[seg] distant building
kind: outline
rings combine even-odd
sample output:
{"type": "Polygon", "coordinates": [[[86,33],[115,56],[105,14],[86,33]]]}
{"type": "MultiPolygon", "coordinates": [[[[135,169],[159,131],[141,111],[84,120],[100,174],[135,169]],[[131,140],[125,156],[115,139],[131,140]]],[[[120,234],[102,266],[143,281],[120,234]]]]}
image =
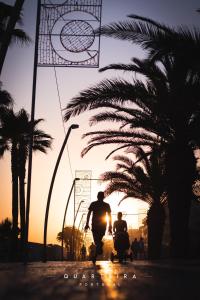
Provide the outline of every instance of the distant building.
{"type": "Polygon", "coordinates": [[[147,213],[148,209],[144,208],[138,208],[138,228],[142,226],[143,225],[143,221],[146,216],[147,216],[147,213]]]}
{"type": "MultiPolygon", "coordinates": [[[[30,241],[28,246],[29,248],[28,254],[29,256],[29,261],[38,261],[42,260],[43,256],[43,244],[31,242],[30,241]]],[[[61,249],[62,249],[60,245],[48,244],[47,247],[47,260],[53,261],[60,260],[61,260],[61,249]]],[[[64,258],[66,258],[66,250],[64,247],[64,258]]]]}

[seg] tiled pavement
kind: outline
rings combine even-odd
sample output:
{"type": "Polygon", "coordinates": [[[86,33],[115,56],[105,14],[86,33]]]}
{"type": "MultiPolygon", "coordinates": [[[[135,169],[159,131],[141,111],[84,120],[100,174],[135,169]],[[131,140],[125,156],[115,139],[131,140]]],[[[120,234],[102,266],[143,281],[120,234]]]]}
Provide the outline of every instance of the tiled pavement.
{"type": "Polygon", "coordinates": [[[95,268],[91,262],[65,262],[29,263],[26,267],[22,264],[0,264],[0,300],[7,300],[79,300],[103,300],[110,299],[124,300],[128,299],[139,300],[155,300],[159,299],[168,300],[200,300],[200,261],[191,261],[187,262],[181,261],[175,263],[167,261],[153,263],[144,261],[129,262],[125,264],[113,263],[106,261],[98,261],[95,268]]]}

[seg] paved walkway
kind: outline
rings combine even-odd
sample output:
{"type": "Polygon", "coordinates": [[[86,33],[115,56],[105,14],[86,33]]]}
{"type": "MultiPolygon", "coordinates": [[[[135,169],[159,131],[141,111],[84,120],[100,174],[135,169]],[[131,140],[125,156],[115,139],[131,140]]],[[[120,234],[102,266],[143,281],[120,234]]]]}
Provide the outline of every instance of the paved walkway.
{"type": "Polygon", "coordinates": [[[168,300],[200,300],[200,262],[195,261],[170,263],[169,261],[160,263],[152,263],[144,261],[122,264],[103,261],[98,261],[95,268],[91,262],[65,262],[31,263],[26,266],[19,264],[0,264],[0,300],[7,300],[69,300],[114,300],[112,299],[123,300],[131,299],[140,300],[155,300],[159,299],[168,300]]]}

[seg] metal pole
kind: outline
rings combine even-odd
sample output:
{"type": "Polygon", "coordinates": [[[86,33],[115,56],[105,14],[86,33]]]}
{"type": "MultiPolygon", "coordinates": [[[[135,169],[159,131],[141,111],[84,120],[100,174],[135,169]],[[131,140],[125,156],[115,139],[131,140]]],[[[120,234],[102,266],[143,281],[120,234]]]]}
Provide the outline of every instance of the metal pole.
{"type": "Polygon", "coordinates": [[[83,217],[86,213],[83,213],[80,220],[78,227],[78,231],[79,230],[83,217]]]}
{"type": "Polygon", "coordinates": [[[76,212],[75,218],[74,218],[72,230],[71,241],[71,247],[72,245],[73,243],[73,246],[71,250],[71,257],[74,257],[74,232],[76,219],[81,205],[84,201],[83,199],[79,204],[78,208],[76,212]],[[73,248],[73,252],[72,254],[72,250],[73,248]]]}
{"type": "Polygon", "coordinates": [[[12,10],[12,13],[9,20],[6,30],[3,35],[2,40],[0,51],[0,74],[1,74],[3,66],[8,48],[11,41],[13,31],[17,22],[24,3],[24,0],[16,0],[15,4],[12,10]]]}
{"type": "Polygon", "coordinates": [[[74,208],[73,219],[75,219],[75,211],[76,207],[75,203],[76,199],[76,186],[75,184],[74,195],[74,208]]]}
{"type": "Polygon", "coordinates": [[[28,158],[28,171],[27,188],[26,209],[26,220],[25,241],[25,254],[24,258],[26,263],[27,259],[28,244],[29,224],[29,216],[30,206],[31,186],[32,165],[32,158],[33,138],[33,131],[35,115],[36,90],[37,74],[37,70],[38,50],[38,37],[39,35],[40,17],[41,2],[42,1],[38,0],[37,11],[36,29],[35,38],[35,44],[34,61],[33,76],[32,95],[31,116],[31,120],[30,125],[31,123],[30,132],[29,155],[28,158]]]}
{"type": "Polygon", "coordinates": [[[65,210],[63,220],[62,229],[61,233],[62,232],[61,248],[61,258],[62,262],[64,258],[63,250],[64,238],[64,228],[66,216],[67,211],[69,203],[71,196],[76,180],[79,180],[79,178],[75,178],[73,181],[67,201],[65,210]]]}
{"type": "MultiPolygon", "coordinates": [[[[75,216],[76,210],[75,212],[76,208],[76,186],[75,184],[74,193],[74,209],[73,220],[75,220],[75,216]]],[[[71,246],[73,250],[74,253],[74,241],[73,234],[74,230],[73,228],[72,230],[72,239],[71,246]]],[[[73,223],[73,227],[74,229],[74,224],[73,223]]],[[[72,253],[71,256],[72,258],[72,253]]]]}
{"type": "Polygon", "coordinates": [[[48,195],[46,207],[45,218],[44,227],[43,246],[44,253],[43,254],[43,261],[46,262],[46,252],[47,236],[47,232],[48,220],[49,210],[51,198],[52,193],[55,179],[59,165],[63,153],[69,137],[71,130],[74,129],[79,128],[79,125],[75,124],[72,124],[69,128],[63,143],[57,159],[52,177],[48,195]]]}
{"type": "Polygon", "coordinates": [[[75,252],[76,250],[77,240],[78,238],[79,230],[83,217],[85,214],[86,213],[83,213],[80,220],[78,227],[76,236],[75,241],[75,252]]]}

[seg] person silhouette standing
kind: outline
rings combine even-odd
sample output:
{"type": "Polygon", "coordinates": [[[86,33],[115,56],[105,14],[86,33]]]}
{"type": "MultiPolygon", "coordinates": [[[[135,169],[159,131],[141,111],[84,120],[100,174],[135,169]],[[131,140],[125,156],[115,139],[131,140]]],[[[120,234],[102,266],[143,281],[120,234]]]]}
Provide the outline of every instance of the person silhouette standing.
{"type": "Polygon", "coordinates": [[[118,212],[117,217],[117,221],[114,222],[113,227],[113,231],[117,233],[120,232],[127,232],[128,228],[127,230],[127,222],[124,220],[122,220],[122,212],[118,212]]]}
{"type": "Polygon", "coordinates": [[[114,239],[114,247],[117,252],[118,257],[121,262],[124,260],[122,259],[126,259],[126,253],[128,250],[130,246],[128,231],[127,222],[124,220],[122,220],[122,212],[118,212],[117,216],[117,220],[115,221],[113,225],[114,239]]]}
{"type": "Polygon", "coordinates": [[[110,234],[112,234],[111,211],[110,205],[104,201],[105,195],[104,197],[104,192],[100,191],[97,195],[97,201],[92,202],[89,207],[88,210],[87,219],[85,227],[86,232],[89,228],[89,222],[91,214],[92,213],[93,213],[92,220],[92,231],[94,243],[96,247],[96,251],[95,255],[92,259],[95,264],[96,260],[97,255],[101,255],[103,252],[103,244],[102,239],[105,234],[106,229],[107,225],[106,214],[108,215],[109,227],[108,229],[110,234]]]}

